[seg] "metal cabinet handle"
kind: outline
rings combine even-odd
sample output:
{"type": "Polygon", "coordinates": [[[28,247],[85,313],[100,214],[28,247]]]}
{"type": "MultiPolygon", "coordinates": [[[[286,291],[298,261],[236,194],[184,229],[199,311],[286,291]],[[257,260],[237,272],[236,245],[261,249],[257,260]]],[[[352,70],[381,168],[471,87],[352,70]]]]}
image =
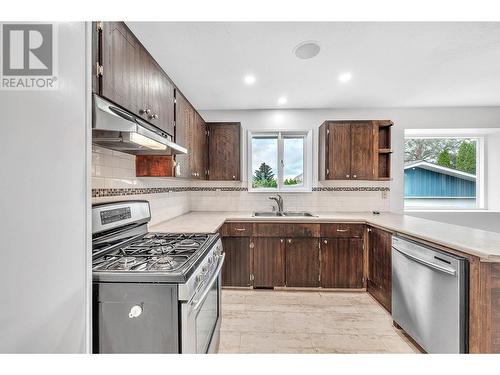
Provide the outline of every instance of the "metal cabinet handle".
{"type": "Polygon", "coordinates": [[[151,113],[151,109],[147,108],[143,109],[142,109],[138,112],[142,115],[149,115],[151,113]]]}
{"type": "Polygon", "coordinates": [[[280,242],[283,243],[285,241],[282,239],[280,239],[280,242]]]}
{"type": "Polygon", "coordinates": [[[326,240],[324,240],[324,243],[327,244],[329,242],[326,240]]]}
{"type": "Polygon", "coordinates": [[[357,175],[353,175],[354,178],[357,178],[357,175]]]}
{"type": "Polygon", "coordinates": [[[288,243],[292,243],[292,240],[290,239],[288,239],[288,243]]]}
{"type": "Polygon", "coordinates": [[[347,173],[346,178],[349,178],[351,176],[348,174],[347,173]]]}
{"type": "Polygon", "coordinates": [[[349,230],[347,229],[336,229],[337,232],[346,232],[349,230]]]}
{"type": "Polygon", "coordinates": [[[241,232],[246,230],[246,228],[235,228],[236,231],[240,231],[241,232]]]}
{"type": "Polygon", "coordinates": [[[152,120],[159,119],[159,116],[156,114],[152,114],[154,115],[150,115],[149,118],[150,119],[152,120]]]}
{"type": "Polygon", "coordinates": [[[235,180],[236,178],[235,174],[234,176],[233,174],[232,179],[235,180]]]}

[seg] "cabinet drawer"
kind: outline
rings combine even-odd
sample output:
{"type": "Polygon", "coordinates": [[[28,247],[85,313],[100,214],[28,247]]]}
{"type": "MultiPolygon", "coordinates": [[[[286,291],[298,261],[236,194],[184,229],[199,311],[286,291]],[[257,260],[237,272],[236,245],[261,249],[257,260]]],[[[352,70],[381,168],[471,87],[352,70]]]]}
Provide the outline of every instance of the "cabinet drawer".
{"type": "Polygon", "coordinates": [[[223,225],[222,229],[221,234],[224,237],[248,237],[252,236],[252,223],[245,223],[231,222],[223,225]]]}
{"type": "Polygon", "coordinates": [[[330,223],[328,224],[321,224],[321,237],[363,237],[365,229],[365,225],[361,224],[330,223]]]}
{"type": "Polygon", "coordinates": [[[295,223],[291,224],[283,224],[284,230],[284,236],[288,238],[299,237],[319,237],[320,233],[320,224],[300,223],[295,223]]]}
{"type": "Polygon", "coordinates": [[[254,223],[253,228],[253,236],[258,237],[279,237],[284,235],[284,224],[268,223],[254,223]]]}

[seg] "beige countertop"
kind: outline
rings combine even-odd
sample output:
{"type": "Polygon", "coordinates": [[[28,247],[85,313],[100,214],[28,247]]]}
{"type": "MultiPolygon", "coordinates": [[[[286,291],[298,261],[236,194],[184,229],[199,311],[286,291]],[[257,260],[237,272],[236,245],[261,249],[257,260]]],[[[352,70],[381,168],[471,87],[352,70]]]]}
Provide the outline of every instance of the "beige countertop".
{"type": "Polygon", "coordinates": [[[225,221],[251,221],[274,222],[358,222],[370,224],[384,228],[396,233],[404,234],[415,237],[480,257],[482,261],[500,262],[500,233],[491,232],[433,221],[409,216],[390,213],[383,213],[376,215],[367,212],[321,213],[312,217],[301,217],[297,218],[283,217],[253,217],[251,212],[190,212],[175,218],[154,225],[149,228],[151,232],[216,232],[225,221]]]}

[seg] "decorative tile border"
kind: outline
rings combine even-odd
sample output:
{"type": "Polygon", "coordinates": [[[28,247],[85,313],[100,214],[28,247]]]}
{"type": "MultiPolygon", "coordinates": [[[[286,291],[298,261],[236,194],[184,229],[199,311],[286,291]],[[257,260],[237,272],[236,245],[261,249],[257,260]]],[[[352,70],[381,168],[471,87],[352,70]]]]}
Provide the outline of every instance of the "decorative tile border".
{"type": "MultiPolygon", "coordinates": [[[[154,194],[176,192],[209,192],[207,191],[241,192],[248,191],[248,187],[164,187],[160,188],[126,188],[92,189],[92,198],[101,197],[126,196],[135,195],[154,194]]],[[[312,192],[335,192],[339,191],[358,192],[390,191],[390,187],[370,187],[313,187],[312,192]]]]}
{"type": "Polygon", "coordinates": [[[367,191],[371,192],[378,191],[390,191],[390,187],[376,187],[370,186],[372,187],[314,187],[313,186],[312,191],[324,192],[325,191],[329,192],[336,191],[349,191],[356,192],[367,191]]]}

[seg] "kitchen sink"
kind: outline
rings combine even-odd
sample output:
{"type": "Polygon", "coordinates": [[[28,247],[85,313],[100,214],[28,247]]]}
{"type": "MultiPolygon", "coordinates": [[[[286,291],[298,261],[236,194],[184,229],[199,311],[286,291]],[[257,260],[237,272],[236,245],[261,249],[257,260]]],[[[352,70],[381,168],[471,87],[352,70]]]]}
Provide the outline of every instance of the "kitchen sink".
{"type": "Polygon", "coordinates": [[[277,212],[273,212],[269,211],[271,212],[254,212],[253,216],[256,217],[281,217],[285,216],[286,217],[313,217],[314,215],[308,212],[285,212],[281,213],[277,212]]]}
{"type": "Polygon", "coordinates": [[[284,212],[283,214],[284,216],[299,217],[313,217],[314,215],[308,212],[284,212]]]}
{"type": "Polygon", "coordinates": [[[283,214],[276,212],[254,212],[253,216],[256,217],[262,216],[263,217],[278,217],[283,216],[283,214]]]}

